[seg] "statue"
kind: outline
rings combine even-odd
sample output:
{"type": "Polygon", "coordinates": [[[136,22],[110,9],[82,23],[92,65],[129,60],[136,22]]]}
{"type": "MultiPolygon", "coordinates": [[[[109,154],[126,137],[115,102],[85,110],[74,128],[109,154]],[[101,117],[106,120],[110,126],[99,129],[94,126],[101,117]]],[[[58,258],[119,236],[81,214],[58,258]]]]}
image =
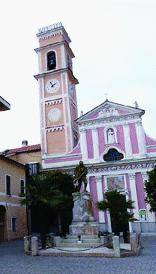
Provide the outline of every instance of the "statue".
{"type": "Polygon", "coordinates": [[[88,172],[87,173],[87,169],[84,165],[82,160],[81,162],[80,160],[79,165],[77,165],[74,171],[75,178],[74,180],[75,190],[76,192],[80,192],[80,190],[83,182],[84,188],[84,192],[87,192],[86,187],[87,189],[87,180],[86,176],[88,172]]]}
{"type": "Polygon", "coordinates": [[[114,130],[111,128],[110,127],[107,131],[107,140],[108,144],[112,144],[115,143],[115,137],[114,130]]]}

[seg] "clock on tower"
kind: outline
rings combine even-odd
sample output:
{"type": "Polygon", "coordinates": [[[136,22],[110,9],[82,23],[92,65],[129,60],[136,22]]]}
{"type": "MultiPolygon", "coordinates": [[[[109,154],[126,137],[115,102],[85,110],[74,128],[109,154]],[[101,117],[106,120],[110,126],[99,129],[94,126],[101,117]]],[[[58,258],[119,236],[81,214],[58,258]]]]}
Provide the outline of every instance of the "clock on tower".
{"type": "Polygon", "coordinates": [[[39,86],[40,107],[41,127],[41,134],[42,154],[44,155],[44,159],[51,157],[56,157],[70,152],[76,144],[77,136],[78,132],[75,120],[77,117],[77,108],[76,91],[75,86],[78,82],[73,73],[72,62],[74,55],[69,45],[71,41],[65,29],[61,23],[50,25],[50,26],[41,28],[37,34],[39,42],[39,47],[35,49],[36,53],[38,54],[39,66],[39,73],[34,77],[38,80],[39,86]]]}

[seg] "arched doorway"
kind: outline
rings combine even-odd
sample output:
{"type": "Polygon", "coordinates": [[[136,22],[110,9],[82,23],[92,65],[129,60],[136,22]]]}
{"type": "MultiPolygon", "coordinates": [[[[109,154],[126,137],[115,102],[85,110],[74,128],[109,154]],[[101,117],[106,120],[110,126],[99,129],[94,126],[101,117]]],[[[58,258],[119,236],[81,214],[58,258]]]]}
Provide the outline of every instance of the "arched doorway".
{"type": "Polygon", "coordinates": [[[0,205],[0,242],[3,242],[6,238],[6,210],[4,206],[0,205]]]}

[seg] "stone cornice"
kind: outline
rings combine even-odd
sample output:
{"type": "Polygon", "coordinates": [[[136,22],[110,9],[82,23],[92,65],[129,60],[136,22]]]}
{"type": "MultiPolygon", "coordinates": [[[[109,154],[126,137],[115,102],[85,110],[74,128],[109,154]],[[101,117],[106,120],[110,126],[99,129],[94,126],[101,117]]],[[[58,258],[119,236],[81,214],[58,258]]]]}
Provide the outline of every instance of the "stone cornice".
{"type": "Polygon", "coordinates": [[[61,72],[65,72],[69,73],[69,74],[73,79],[75,84],[76,84],[80,83],[78,81],[73,74],[72,70],[70,68],[66,67],[64,68],[63,68],[52,70],[37,74],[38,75],[34,75],[35,79],[37,80],[43,77],[43,78],[49,75],[51,75],[56,74],[61,72]]]}
{"type": "MultiPolygon", "coordinates": [[[[110,174],[115,171],[116,172],[121,173],[126,172],[131,174],[136,172],[137,169],[139,173],[141,169],[143,169],[145,173],[148,169],[149,170],[153,169],[156,165],[156,157],[154,157],[150,159],[138,159],[129,161],[124,160],[116,162],[109,162],[111,163],[106,162],[97,164],[89,164],[85,163],[85,165],[88,169],[88,175],[102,173],[110,173],[110,174]]],[[[71,175],[73,173],[75,166],[76,165],[70,165],[70,164],[67,166],[63,166],[57,167],[58,170],[59,169],[69,171],[70,171],[71,175]]],[[[52,168],[47,168],[47,170],[52,169],[54,169],[52,168]]],[[[55,169],[56,169],[56,167],[54,168],[55,169]]]]}
{"type": "Polygon", "coordinates": [[[123,161],[116,163],[107,163],[96,165],[96,167],[92,166],[88,167],[88,173],[106,172],[119,171],[124,171],[126,170],[132,172],[132,170],[147,169],[153,169],[156,164],[156,158],[152,160],[145,160],[147,159],[134,161],[129,162],[127,161],[123,161]]]}
{"type": "Polygon", "coordinates": [[[118,116],[105,117],[101,118],[87,119],[89,120],[79,122],[79,126],[82,127],[90,128],[95,126],[96,125],[101,124],[105,125],[104,124],[114,123],[119,122],[117,123],[125,122],[126,125],[128,121],[129,122],[133,122],[135,120],[139,120],[140,118],[140,114],[138,113],[134,114],[129,114],[118,116]]]}
{"type": "Polygon", "coordinates": [[[69,45],[66,41],[62,41],[60,42],[52,43],[45,46],[39,47],[40,48],[36,48],[33,50],[37,53],[45,49],[52,48],[50,47],[55,47],[59,46],[63,44],[67,47],[67,49],[69,52],[72,58],[76,57],[75,56],[72,50],[69,45]]]}
{"type": "MultiPolygon", "coordinates": [[[[112,108],[113,106],[114,110],[116,108],[122,108],[126,110],[126,109],[130,109],[132,112],[129,113],[129,115],[132,114],[139,114],[141,118],[142,115],[144,115],[145,111],[145,110],[139,108],[131,107],[133,106],[128,106],[120,104],[113,102],[112,102],[107,99],[107,100],[98,106],[89,111],[78,118],[77,119],[77,120],[79,124],[84,121],[84,122],[88,120],[88,118],[87,120],[88,115],[97,113],[98,112],[101,110],[102,110],[108,107],[112,108]]],[[[110,118],[112,116],[106,116],[110,118]]],[[[117,115],[112,115],[115,116],[119,116],[117,115]]]]}
{"type": "Polygon", "coordinates": [[[68,43],[72,42],[71,41],[68,35],[68,34],[62,24],[63,23],[58,23],[54,24],[40,28],[37,34],[35,35],[40,39],[38,40],[43,40],[47,39],[52,36],[63,35],[64,39],[67,40],[68,43]]]}

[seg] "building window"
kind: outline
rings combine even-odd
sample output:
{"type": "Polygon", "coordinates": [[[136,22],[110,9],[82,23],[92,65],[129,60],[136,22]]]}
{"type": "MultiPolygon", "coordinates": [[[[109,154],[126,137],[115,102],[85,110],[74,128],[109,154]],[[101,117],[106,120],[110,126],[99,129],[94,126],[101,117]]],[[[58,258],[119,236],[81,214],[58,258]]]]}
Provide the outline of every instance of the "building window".
{"type": "Polygon", "coordinates": [[[48,52],[47,57],[47,70],[52,70],[56,68],[56,55],[54,51],[50,51],[52,52],[48,52]]]}
{"type": "Polygon", "coordinates": [[[20,184],[20,193],[23,197],[25,193],[25,183],[23,179],[21,179],[20,184]]]}
{"type": "Polygon", "coordinates": [[[39,163],[28,163],[30,164],[26,164],[26,168],[27,176],[30,176],[35,175],[39,173],[39,166],[40,168],[39,163]]]}
{"type": "Polygon", "coordinates": [[[11,195],[11,176],[7,175],[6,176],[6,193],[7,195],[11,195]]]}
{"type": "Polygon", "coordinates": [[[105,154],[103,158],[105,162],[106,161],[116,161],[121,160],[125,157],[124,156],[121,152],[120,154],[117,149],[113,148],[112,149],[108,149],[110,150],[106,153],[108,154],[105,154]]]}
{"type": "Polygon", "coordinates": [[[16,232],[17,230],[17,218],[13,217],[11,219],[11,228],[12,232],[16,232]]]}
{"type": "Polygon", "coordinates": [[[72,67],[72,62],[71,58],[67,53],[67,67],[71,69],[72,67]]]}

